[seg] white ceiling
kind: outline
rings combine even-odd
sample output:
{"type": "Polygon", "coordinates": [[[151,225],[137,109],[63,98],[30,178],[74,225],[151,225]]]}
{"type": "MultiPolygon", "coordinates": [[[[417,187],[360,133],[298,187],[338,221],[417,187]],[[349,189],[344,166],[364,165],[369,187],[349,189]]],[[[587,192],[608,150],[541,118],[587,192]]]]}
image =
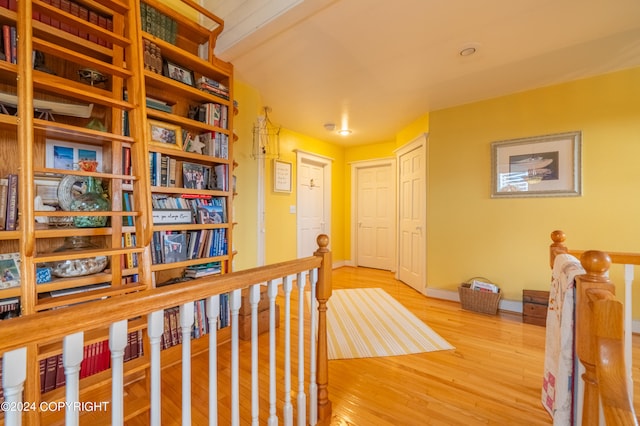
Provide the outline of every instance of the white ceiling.
{"type": "Polygon", "coordinates": [[[291,130],[333,143],[356,144],[392,141],[399,130],[426,112],[632,67],[640,66],[640,0],[270,0],[207,0],[205,5],[225,20],[225,29],[216,47],[217,56],[234,64],[237,79],[257,89],[263,97],[264,104],[272,108],[271,120],[291,130]],[[325,130],[323,124],[333,121],[339,129],[344,124],[354,132],[346,138],[325,130]],[[477,54],[461,58],[459,50],[470,45],[478,47],[477,54]]]}

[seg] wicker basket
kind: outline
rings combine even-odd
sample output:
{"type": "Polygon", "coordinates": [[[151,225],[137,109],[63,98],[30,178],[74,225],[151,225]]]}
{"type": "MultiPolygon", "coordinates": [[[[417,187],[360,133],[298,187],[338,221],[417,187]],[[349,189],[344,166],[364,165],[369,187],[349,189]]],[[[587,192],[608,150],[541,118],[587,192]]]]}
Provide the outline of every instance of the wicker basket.
{"type": "Polygon", "coordinates": [[[458,288],[461,305],[463,309],[480,313],[495,315],[497,312],[501,294],[500,290],[496,293],[471,289],[470,287],[473,281],[476,280],[491,283],[490,281],[482,277],[474,277],[463,283],[458,288]]]}

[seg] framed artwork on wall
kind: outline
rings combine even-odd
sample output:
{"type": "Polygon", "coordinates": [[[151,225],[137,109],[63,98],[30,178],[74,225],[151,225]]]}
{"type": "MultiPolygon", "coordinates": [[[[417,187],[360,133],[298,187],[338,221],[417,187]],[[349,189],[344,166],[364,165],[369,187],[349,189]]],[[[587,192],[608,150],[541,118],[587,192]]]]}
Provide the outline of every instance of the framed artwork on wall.
{"type": "Polygon", "coordinates": [[[278,160],[274,160],[273,166],[274,170],[274,192],[281,192],[290,193],[292,190],[292,163],[282,161],[278,160]]]}
{"type": "Polygon", "coordinates": [[[502,141],[498,141],[491,144],[492,156],[492,198],[539,197],[581,196],[581,131],[570,132],[502,141]]]}

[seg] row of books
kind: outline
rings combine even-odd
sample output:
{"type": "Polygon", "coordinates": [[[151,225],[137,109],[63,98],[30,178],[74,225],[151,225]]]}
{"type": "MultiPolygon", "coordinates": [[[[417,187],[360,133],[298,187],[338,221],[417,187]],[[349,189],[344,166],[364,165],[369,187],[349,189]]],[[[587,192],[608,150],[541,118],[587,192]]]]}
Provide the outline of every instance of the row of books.
{"type": "MultiPolygon", "coordinates": [[[[180,307],[174,307],[164,310],[164,331],[161,340],[161,348],[166,349],[182,343],[183,339],[180,324],[180,307]]],[[[199,338],[209,333],[210,330],[208,318],[206,314],[206,304],[205,300],[194,301],[194,322],[191,328],[191,338],[199,338]]],[[[226,293],[220,295],[220,314],[216,324],[218,330],[230,325],[229,297],[226,293]]]]}
{"type": "Polygon", "coordinates": [[[21,316],[20,304],[19,299],[15,298],[10,299],[0,300],[0,320],[2,320],[21,316]]]}
{"type": "Polygon", "coordinates": [[[216,275],[221,273],[221,262],[212,262],[204,264],[196,265],[191,265],[185,268],[183,275],[186,278],[193,278],[193,279],[211,275],[216,275]]]}
{"type": "Polygon", "coordinates": [[[200,122],[226,129],[228,128],[228,106],[216,103],[204,103],[199,106],[195,119],[200,122]]]}
{"type": "Polygon", "coordinates": [[[177,37],[177,23],[175,20],[143,2],[140,3],[141,15],[142,30],[155,36],[167,42],[175,45],[177,37]]]}
{"type": "MultiPolygon", "coordinates": [[[[108,339],[103,341],[90,344],[84,346],[84,351],[83,358],[80,369],[80,379],[88,377],[110,368],[111,356],[108,339]]],[[[48,392],[57,388],[64,386],[66,378],[64,372],[64,368],[62,354],[54,355],[40,361],[40,370],[41,392],[48,392]]],[[[128,334],[128,341],[125,348],[124,359],[125,362],[139,357],[143,354],[143,348],[142,331],[133,331],[128,334]]]]}
{"type": "Polygon", "coordinates": [[[227,241],[225,228],[218,228],[216,229],[209,229],[189,231],[157,231],[152,234],[152,249],[151,251],[153,264],[162,264],[179,262],[191,259],[199,259],[227,255],[227,241]]]}
{"type": "Polygon", "coordinates": [[[12,231],[17,229],[18,221],[18,174],[10,174],[4,179],[0,179],[0,230],[12,231]]]}
{"type": "MultiPolygon", "coordinates": [[[[124,267],[129,269],[138,267],[138,253],[127,253],[122,255],[122,264],[124,267]]],[[[125,232],[122,237],[123,247],[136,247],[136,235],[129,232],[125,232]]]]}
{"type": "Polygon", "coordinates": [[[210,93],[220,97],[226,100],[229,100],[229,88],[221,83],[215,80],[209,78],[205,76],[201,76],[196,82],[196,87],[208,93],[210,93]]]}
{"type": "Polygon", "coordinates": [[[152,186],[185,188],[190,189],[203,189],[228,191],[228,164],[217,164],[213,166],[181,161],[171,156],[165,155],[159,152],[149,152],[149,165],[150,181],[152,186]]]}
{"type": "Polygon", "coordinates": [[[153,209],[192,210],[192,223],[205,224],[227,223],[227,218],[226,199],[223,197],[205,197],[187,198],[179,196],[171,196],[164,194],[152,194],[152,205],[153,209]]]}
{"type": "MultiPolygon", "coordinates": [[[[111,31],[113,30],[113,20],[111,16],[102,14],[97,11],[88,8],[83,4],[68,0],[43,0],[43,2],[70,14],[92,24],[111,31]]],[[[78,37],[106,47],[113,47],[110,41],[100,37],[96,34],[90,33],[84,28],[60,20],[56,17],[50,16],[34,7],[32,14],[33,19],[47,25],[54,27],[78,37]]],[[[15,11],[17,8],[17,0],[0,0],[0,7],[15,11]]]]}
{"type": "Polygon", "coordinates": [[[182,130],[183,139],[183,149],[188,152],[195,152],[217,158],[228,159],[229,136],[223,133],[214,131],[197,134],[185,129],[182,130]]]}

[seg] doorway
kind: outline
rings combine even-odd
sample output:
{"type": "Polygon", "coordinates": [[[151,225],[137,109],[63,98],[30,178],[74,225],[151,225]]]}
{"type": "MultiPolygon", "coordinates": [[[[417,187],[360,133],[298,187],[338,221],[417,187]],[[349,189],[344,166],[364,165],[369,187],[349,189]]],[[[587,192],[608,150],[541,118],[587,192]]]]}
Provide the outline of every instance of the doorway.
{"type": "Polygon", "coordinates": [[[427,195],[426,191],[427,169],[427,134],[423,134],[396,151],[398,170],[398,261],[397,278],[422,293],[426,293],[426,203],[427,195]]]}
{"type": "Polygon", "coordinates": [[[357,162],[351,165],[352,187],[352,193],[354,197],[352,221],[352,233],[354,237],[351,258],[355,260],[356,266],[395,271],[396,241],[396,220],[395,159],[384,159],[386,160],[357,162]]]}
{"type": "Polygon", "coordinates": [[[297,254],[298,258],[311,256],[318,249],[316,239],[319,234],[327,234],[331,238],[331,159],[302,151],[296,151],[297,157],[297,254]]]}

